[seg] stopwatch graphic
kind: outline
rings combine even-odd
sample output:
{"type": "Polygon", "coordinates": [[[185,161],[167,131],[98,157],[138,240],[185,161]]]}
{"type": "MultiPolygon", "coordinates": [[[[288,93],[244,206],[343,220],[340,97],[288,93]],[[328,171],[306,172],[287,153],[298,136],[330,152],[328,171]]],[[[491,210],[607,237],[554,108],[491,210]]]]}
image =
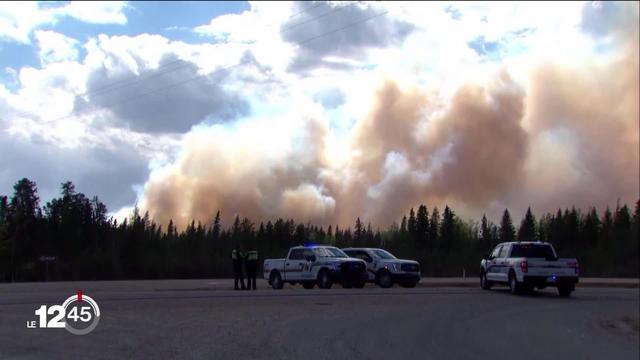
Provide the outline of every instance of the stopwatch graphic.
{"type": "Polygon", "coordinates": [[[96,301],[89,296],[83,295],[81,290],[78,290],[77,295],[71,296],[64,301],[62,305],[54,305],[50,306],[42,305],[35,312],[38,320],[27,321],[27,328],[64,328],[72,334],[77,335],[86,335],[95,329],[99,322],[100,318],[100,310],[96,301]],[[48,319],[48,315],[52,315],[52,319],[48,319]]]}

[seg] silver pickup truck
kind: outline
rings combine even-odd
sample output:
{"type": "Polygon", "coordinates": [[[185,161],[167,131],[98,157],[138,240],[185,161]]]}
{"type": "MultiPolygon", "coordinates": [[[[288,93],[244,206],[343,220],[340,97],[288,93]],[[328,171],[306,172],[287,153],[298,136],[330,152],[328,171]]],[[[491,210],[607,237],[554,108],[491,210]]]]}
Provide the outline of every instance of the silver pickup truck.
{"type": "Polygon", "coordinates": [[[542,289],[548,286],[557,287],[560,296],[565,297],[570,296],[579,280],[579,265],[577,260],[573,258],[559,258],[551,244],[542,242],[510,242],[498,244],[491,254],[485,256],[481,262],[480,275],[481,289],[489,290],[493,284],[507,284],[513,294],[531,291],[535,288],[542,289]]]}
{"type": "Polygon", "coordinates": [[[335,247],[327,246],[297,246],[290,249],[286,259],[266,259],[263,265],[264,277],[274,289],[281,289],[285,283],[296,284],[301,283],[305,289],[311,289],[317,284],[319,288],[326,289],[332,288],[333,283],[339,283],[346,288],[352,287],[363,288],[367,278],[366,264],[363,260],[351,258],[341,250],[335,247]]]}

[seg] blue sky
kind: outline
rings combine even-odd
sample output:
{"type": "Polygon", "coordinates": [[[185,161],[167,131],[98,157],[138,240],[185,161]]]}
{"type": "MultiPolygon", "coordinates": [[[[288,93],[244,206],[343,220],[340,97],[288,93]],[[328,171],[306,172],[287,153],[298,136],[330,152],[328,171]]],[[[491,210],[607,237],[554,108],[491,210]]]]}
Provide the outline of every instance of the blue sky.
{"type": "MultiPolygon", "coordinates": [[[[171,40],[178,40],[190,43],[200,43],[212,40],[194,33],[192,29],[220,15],[232,13],[239,13],[249,9],[248,3],[243,1],[224,2],[194,1],[175,2],[167,1],[134,1],[128,3],[124,10],[127,20],[127,24],[99,24],[83,22],[72,17],[62,17],[55,24],[41,27],[52,30],[83,42],[100,34],[135,36],[142,33],[159,34],[171,40]]],[[[38,50],[31,45],[13,41],[0,41],[0,69],[10,67],[16,69],[25,66],[35,67],[39,65],[38,50]]],[[[68,2],[52,2],[40,4],[41,8],[53,8],[65,6],[68,2]]]]}
{"type": "Polygon", "coordinates": [[[638,3],[608,2],[509,3],[457,2],[365,2],[346,4],[314,2],[133,2],[0,2],[0,184],[0,194],[10,194],[14,181],[25,176],[37,182],[43,204],[57,194],[60,182],[72,180],[79,191],[102,198],[114,216],[125,216],[136,203],[158,221],[185,224],[193,218],[206,221],[220,209],[226,218],[238,214],[255,218],[292,217],[305,222],[350,224],[355,217],[385,226],[419,203],[454,206],[464,216],[498,215],[508,206],[516,217],[531,205],[537,213],[567,206],[611,205],[616,198],[635,202],[638,178],[637,150],[638,86],[637,77],[638,3]],[[119,84],[115,89],[99,91],[109,84],[119,84]],[[508,179],[495,174],[508,171],[508,179]],[[167,61],[177,65],[166,70],[167,61]]]}

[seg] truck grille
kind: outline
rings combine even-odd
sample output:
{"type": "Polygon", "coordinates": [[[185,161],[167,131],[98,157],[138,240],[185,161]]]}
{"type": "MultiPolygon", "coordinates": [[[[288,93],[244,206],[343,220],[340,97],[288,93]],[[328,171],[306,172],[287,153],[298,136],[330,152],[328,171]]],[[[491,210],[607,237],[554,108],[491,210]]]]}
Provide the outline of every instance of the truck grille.
{"type": "Polygon", "coordinates": [[[405,272],[419,272],[419,266],[415,264],[402,264],[401,266],[401,270],[405,272]]]}
{"type": "Polygon", "coordinates": [[[364,271],[365,269],[364,265],[363,264],[354,262],[355,263],[346,263],[342,265],[341,269],[345,271],[364,271]]]}

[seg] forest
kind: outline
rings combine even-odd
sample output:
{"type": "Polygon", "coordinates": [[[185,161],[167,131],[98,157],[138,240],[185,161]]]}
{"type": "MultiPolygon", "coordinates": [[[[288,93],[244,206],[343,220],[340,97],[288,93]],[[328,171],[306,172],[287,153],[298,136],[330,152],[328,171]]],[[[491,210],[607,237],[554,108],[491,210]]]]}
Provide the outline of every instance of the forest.
{"type": "Polygon", "coordinates": [[[0,197],[0,282],[35,281],[196,278],[216,278],[232,276],[230,253],[235,244],[258,250],[261,258],[283,257],[290,246],[308,243],[329,244],[339,247],[355,246],[382,247],[399,257],[420,260],[423,276],[477,276],[480,259],[499,242],[540,240],[552,243],[560,256],[579,258],[582,276],[597,277],[639,277],[639,251],[640,199],[636,202],[633,213],[626,204],[619,204],[612,210],[564,208],[535,217],[530,208],[520,222],[515,222],[506,208],[499,224],[494,224],[484,216],[479,221],[463,220],[449,207],[429,209],[425,204],[411,210],[398,222],[385,229],[373,228],[356,217],[352,227],[329,226],[325,227],[278,218],[259,222],[238,216],[227,226],[221,223],[219,211],[208,223],[194,222],[179,232],[171,221],[165,229],[136,208],[127,220],[120,222],[108,216],[107,207],[96,197],[90,198],[77,191],[71,182],[62,183],[60,196],[41,206],[35,182],[23,177],[14,186],[12,195],[0,197]]]}

